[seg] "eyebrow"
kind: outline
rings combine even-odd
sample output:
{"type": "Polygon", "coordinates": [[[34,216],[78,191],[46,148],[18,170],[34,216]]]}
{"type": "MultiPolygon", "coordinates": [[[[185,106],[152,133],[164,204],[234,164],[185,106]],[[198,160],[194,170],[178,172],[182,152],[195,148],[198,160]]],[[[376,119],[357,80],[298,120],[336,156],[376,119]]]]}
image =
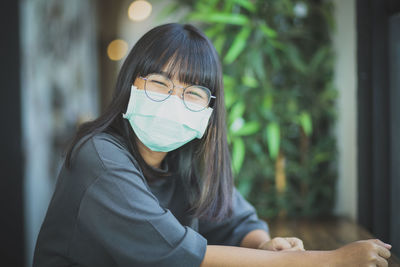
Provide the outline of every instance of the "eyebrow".
{"type": "MultiPolygon", "coordinates": [[[[169,78],[168,76],[168,72],[163,71],[159,71],[159,74],[161,74],[168,78],[172,81],[172,78],[174,77],[169,78]]],[[[195,85],[197,84],[186,84],[189,86],[195,85]]],[[[182,81],[179,81],[179,78],[178,81],[180,82],[182,81]]]]}

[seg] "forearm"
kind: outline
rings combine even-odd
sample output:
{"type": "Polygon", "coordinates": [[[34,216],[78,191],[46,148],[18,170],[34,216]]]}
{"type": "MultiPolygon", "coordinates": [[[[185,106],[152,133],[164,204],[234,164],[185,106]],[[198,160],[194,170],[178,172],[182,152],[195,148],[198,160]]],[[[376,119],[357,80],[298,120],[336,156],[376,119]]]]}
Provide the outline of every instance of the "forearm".
{"type": "Polygon", "coordinates": [[[261,244],[267,241],[271,240],[269,233],[264,230],[260,229],[256,229],[248,233],[242,240],[240,244],[240,247],[251,248],[257,249],[260,245],[261,244]]]}
{"type": "Polygon", "coordinates": [[[266,266],[271,267],[294,266],[300,267],[305,266],[313,266],[318,267],[331,266],[332,251],[294,251],[288,252],[282,251],[278,252],[231,246],[208,245],[206,251],[203,261],[200,267],[222,267],[226,266],[233,267],[239,266],[256,267],[266,266]]]}

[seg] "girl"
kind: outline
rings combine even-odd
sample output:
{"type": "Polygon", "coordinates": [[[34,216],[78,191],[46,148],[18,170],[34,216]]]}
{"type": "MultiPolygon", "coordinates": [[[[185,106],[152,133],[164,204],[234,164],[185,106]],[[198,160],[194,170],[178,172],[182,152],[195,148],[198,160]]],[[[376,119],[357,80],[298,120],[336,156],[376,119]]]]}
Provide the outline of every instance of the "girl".
{"type": "Polygon", "coordinates": [[[105,112],[97,119],[80,127],[67,152],[65,163],[59,174],[55,190],[37,240],[34,257],[34,266],[283,266],[316,266],[335,263],[339,266],[363,266],[369,263],[367,255],[375,256],[373,261],[382,265],[389,252],[383,243],[378,241],[362,241],[334,251],[304,251],[302,241],[296,238],[280,238],[270,239],[267,223],[259,219],[253,206],[244,199],[234,186],[226,134],[224,100],[221,66],[215,48],[202,32],[190,25],[172,23],[156,27],[144,35],[131,50],[120,71],[112,101],[105,112]],[[353,257],[341,257],[348,254],[353,257]]]}

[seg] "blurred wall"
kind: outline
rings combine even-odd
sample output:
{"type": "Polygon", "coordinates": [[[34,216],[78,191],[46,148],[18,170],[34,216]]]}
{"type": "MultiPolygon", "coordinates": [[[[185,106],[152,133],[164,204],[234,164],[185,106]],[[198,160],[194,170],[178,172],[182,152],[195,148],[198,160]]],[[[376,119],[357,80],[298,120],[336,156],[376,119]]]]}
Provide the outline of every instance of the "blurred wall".
{"type": "Polygon", "coordinates": [[[335,14],[336,32],[334,38],[334,45],[336,53],[335,79],[335,83],[339,93],[337,104],[338,109],[337,134],[339,176],[337,181],[336,202],[335,213],[356,220],[357,214],[357,133],[356,124],[357,126],[356,77],[356,17],[355,0],[334,0],[335,6],[335,14]]]}
{"type": "Polygon", "coordinates": [[[97,116],[98,107],[96,29],[96,10],[95,1],[91,0],[82,1],[78,0],[22,0],[20,9],[21,21],[21,54],[22,72],[21,76],[23,149],[25,158],[24,175],[24,190],[26,249],[27,266],[31,266],[33,253],[36,239],[55,185],[57,175],[62,160],[61,156],[65,145],[74,132],[78,123],[97,116]]]}

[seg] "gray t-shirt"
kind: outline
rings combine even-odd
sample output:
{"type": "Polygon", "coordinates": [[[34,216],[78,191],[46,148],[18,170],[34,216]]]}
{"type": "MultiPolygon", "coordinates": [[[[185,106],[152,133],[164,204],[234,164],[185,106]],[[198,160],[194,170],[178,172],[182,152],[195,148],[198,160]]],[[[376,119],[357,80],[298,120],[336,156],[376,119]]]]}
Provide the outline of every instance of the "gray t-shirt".
{"type": "Polygon", "coordinates": [[[185,212],[187,202],[180,179],[173,176],[151,183],[147,182],[136,161],[119,139],[108,133],[100,133],[89,139],[73,157],[71,169],[62,168],[58,177],[57,184],[38,237],[34,255],[33,266],[97,266],[199,266],[204,258],[207,245],[222,245],[239,246],[243,237],[252,230],[261,229],[268,231],[268,223],[259,219],[253,206],[243,198],[234,187],[234,213],[232,217],[221,222],[209,222],[190,217],[185,212]]]}

